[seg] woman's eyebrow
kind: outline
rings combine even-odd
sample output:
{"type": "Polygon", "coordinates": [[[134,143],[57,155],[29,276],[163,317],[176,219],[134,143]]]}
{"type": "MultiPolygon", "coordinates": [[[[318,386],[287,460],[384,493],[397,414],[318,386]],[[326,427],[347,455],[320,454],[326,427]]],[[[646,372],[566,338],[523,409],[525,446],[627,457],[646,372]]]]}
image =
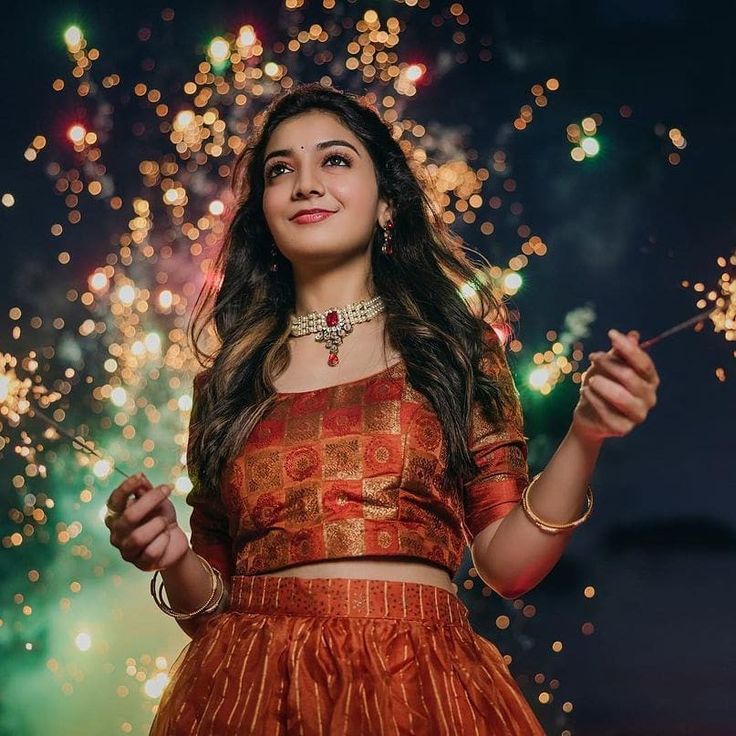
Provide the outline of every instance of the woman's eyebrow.
{"type": "MultiPolygon", "coordinates": [[[[321,142],[316,145],[316,150],[322,150],[329,147],[337,145],[345,146],[351,148],[359,157],[360,154],[356,147],[347,141],[339,139],[334,139],[321,142]]],[[[288,156],[293,154],[293,149],[278,149],[280,150],[275,150],[266,155],[264,159],[264,164],[270,159],[277,156],[288,156]]]]}

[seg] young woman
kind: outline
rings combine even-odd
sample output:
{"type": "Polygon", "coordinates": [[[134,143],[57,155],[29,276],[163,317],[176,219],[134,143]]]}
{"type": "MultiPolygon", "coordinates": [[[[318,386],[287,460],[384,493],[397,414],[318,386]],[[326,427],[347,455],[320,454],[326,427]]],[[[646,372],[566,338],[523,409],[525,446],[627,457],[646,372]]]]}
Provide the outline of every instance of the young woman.
{"type": "Polygon", "coordinates": [[[109,497],[111,540],[128,562],[154,574],[151,588],[158,605],[192,637],[174,664],[151,729],[152,736],[223,736],[239,734],[543,734],[542,728],[495,645],[474,632],[452,583],[468,544],[481,579],[509,600],[534,587],[557,562],[572,532],[590,513],[593,495],[588,484],[604,437],[624,435],[644,420],[656,400],[657,372],[635,336],[614,335],[611,351],[592,355],[568,434],[545,469],[529,483],[522,409],[503,349],[503,307],[443,222],[397,141],[375,111],[355,96],[317,85],[301,85],[270,104],[232,173],[237,203],[212,280],[208,280],[190,333],[196,349],[201,332],[213,324],[218,343],[194,381],[187,464],[193,487],[186,500],[192,507],[191,544],[177,523],[169,486],[152,486],[142,474],[123,482],[109,497]]]}

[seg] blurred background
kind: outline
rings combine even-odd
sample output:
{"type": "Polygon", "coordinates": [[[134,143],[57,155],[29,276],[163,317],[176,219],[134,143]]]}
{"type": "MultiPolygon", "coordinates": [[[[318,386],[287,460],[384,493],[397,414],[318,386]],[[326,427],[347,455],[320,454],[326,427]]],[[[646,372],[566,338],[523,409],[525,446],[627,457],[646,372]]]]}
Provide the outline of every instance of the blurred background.
{"type": "Polygon", "coordinates": [[[504,601],[483,584],[467,558],[455,581],[478,631],[497,645],[549,734],[610,736],[729,734],[736,732],[732,687],[736,645],[732,619],[736,557],[732,413],[736,407],[732,284],[736,265],[733,8],[685,1],[494,2],[296,0],[262,3],[45,2],[3,8],[0,203],[2,246],[0,330],[0,649],[6,672],[0,692],[0,736],[147,734],[168,670],[188,639],[173,621],[159,612],[147,591],[150,577],[121,560],[102,521],[105,501],[124,473],[143,470],[154,483],[172,482],[181,525],[188,529],[185,443],[195,362],[184,336],[187,319],[221,237],[230,206],[229,169],[252,128],[254,116],[277,94],[298,82],[317,81],[368,95],[417,164],[429,165],[446,222],[493,265],[485,273],[508,299],[515,325],[508,354],[524,404],[531,473],[542,470],[569,427],[588,353],[609,348],[607,329],[639,330],[644,340],[709,309],[716,315],[664,339],[649,350],[661,376],[658,403],[645,423],[626,437],[606,440],[594,475],[595,509],[551,574],[523,599],[504,601]],[[27,411],[33,404],[95,451],[94,455],[27,411]]]}

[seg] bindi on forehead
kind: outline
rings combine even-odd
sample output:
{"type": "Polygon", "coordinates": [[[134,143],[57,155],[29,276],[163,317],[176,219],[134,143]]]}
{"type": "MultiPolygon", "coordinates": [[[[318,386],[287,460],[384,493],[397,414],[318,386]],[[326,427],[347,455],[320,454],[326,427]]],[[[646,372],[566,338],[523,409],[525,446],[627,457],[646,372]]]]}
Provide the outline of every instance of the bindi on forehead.
{"type": "MultiPolygon", "coordinates": [[[[356,153],[358,157],[362,157],[360,151],[351,143],[343,139],[335,139],[331,140],[323,141],[316,145],[316,150],[323,150],[335,146],[344,146],[350,148],[356,153]]],[[[264,159],[264,164],[268,162],[269,159],[276,156],[288,156],[293,154],[293,149],[285,148],[283,149],[273,150],[266,155],[264,159]]],[[[303,145],[298,146],[301,150],[305,150],[305,146],[303,145]]]]}

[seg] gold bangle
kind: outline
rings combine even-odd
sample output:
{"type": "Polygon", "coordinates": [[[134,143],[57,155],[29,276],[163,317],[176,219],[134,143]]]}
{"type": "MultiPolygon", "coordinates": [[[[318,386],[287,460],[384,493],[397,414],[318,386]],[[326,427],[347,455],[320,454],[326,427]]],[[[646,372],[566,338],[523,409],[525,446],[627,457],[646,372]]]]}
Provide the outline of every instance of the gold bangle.
{"type": "Polygon", "coordinates": [[[210,575],[213,583],[213,590],[208,601],[203,606],[196,610],[191,612],[180,612],[173,609],[163,602],[163,593],[165,589],[162,580],[159,585],[158,595],[154,597],[160,609],[169,615],[177,619],[188,619],[193,618],[199,615],[211,613],[215,611],[219,605],[222,598],[223,589],[219,588],[217,580],[214,575],[210,575]],[[215,601],[214,598],[217,592],[220,589],[220,594],[215,601]]]}
{"type": "Polygon", "coordinates": [[[529,504],[528,494],[531,487],[536,480],[540,477],[541,473],[537,473],[521,494],[522,507],[528,518],[538,527],[544,531],[554,534],[575,528],[585,522],[589,517],[592,511],[593,505],[593,495],[591,486],[587,485],[586,495],[587,507],[584,513],[577,519],[565,524],[557,524],[543,520],[534,513],[529,504]]]}
{"type": "Polygon", "coordinates": [[[159,585],[158,596],[156,590],[156,578],[160,571],[156,571],[151,581],[150,587],[152,596],[158,607],[168,615],[178,620],[184,620],[192,618],[198,615],[212,613],[217,610],[224,596],[225,589],[221,574],[217,569],[212,567],[208,561],[200,555],[195,553],[202,561],[208,570],[213,585],[213,589],[208,601],[198,609],[191,612],[184,612],[176,611],[163,601],[164,582],[162,578],[159,585]]]}
{"type": "Polygon", "coordinates": [[[164,582],[161,580],[157,596],[155,589],[155,580],[158,570],[151,581],[151,592],[158,607],[173,618],[182,620],[192,618],[201,614],[211,613],[215,611],[219,605],[224,594],[224,585],[219,571],[215,569],[201,556],[197,555],[202,561],[208,569],[213,586],[212,592],[208,601],[195,611],[189,612],[181,612],[173,609],[163,601],[164,582]],[[220,592],[217,597],[218,588],[220,592]]]}

